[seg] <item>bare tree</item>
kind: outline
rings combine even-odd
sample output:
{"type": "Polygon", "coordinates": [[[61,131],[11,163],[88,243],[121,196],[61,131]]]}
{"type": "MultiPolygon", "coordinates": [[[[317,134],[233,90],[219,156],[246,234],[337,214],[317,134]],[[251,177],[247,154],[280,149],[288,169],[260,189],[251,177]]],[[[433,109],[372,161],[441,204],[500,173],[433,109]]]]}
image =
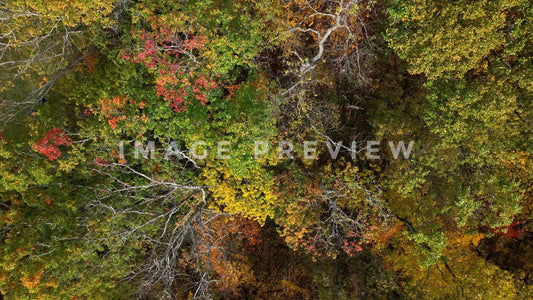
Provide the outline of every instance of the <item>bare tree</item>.
{"type": "Polygon", "coordinates": [[[373,5],[372,1],[360,0],[310,1],[306,0],[300,9],[308,14],[302,15],[300,21],[289,30],[293,40],[302,42],[310,35],[314,42],[310,45],[315,53],[311,55],[306,48],[300,49],[296,48],[291,49],[291,53],[298,61],[297,68],[288,71],[294,79],[291,84],[281,92],[281,97],[285,97],[296,92],[311,80],[310,73],[322,62],[332,65],[337,75],[349,79],[355,78],[363,82],[369,81],[366,72],[368,68],[367,64],[373,57],[371,38],[372,34],[370,27],[371,19],[367,17],[369,8],[373,5]]]}
{"type": "MultiPolygon", "coordinates": [[[[87,26],[83,24],[72,26],[66,25],[62,16],[52,17],[31,9],[25,5],[17,4],[12,1],[0,0],[0,66],[1,71],[0,78],[2,85],[0,89],[0,129],[21,113],[27,113],[47,95],[60,78],[62,78],[71,70],[95,50],[87,43],[86,32],[87,26]]],[[[118,20],[127,9],[128,3],[132,0],[120,0],[115,3],[112,17],[118,20]]],[[[121,28],[109,28],[113,31],[119,32],[121,28]]]]}
{"type": "MultiPolygon", "coordinates": [[[[293,16],[291,26],[288,31],[289,36],[287,44],[284,48],[286,57],[293,58],[282,78],[278,78],[280,89],[274,99],[285,108],[282,114],[280,125],[286,122],[287,117],[294,119],[293,123],[302,124],[300,136],[315,134],[336,146],[335,135],[341,136],[350,131],[351,139],[360,139],[362,135],[350,128],[338,118],[345,109],[350,111],[350,115],[357,114],[361,107],[354,100],[360,101],[355,95],[341,95],[347,103],[343,106],[324,97],[317,97],[318,94],[325,95],[335,93],[339,83],[351,89],[350,93],[354,93],[363,87],[367,87],[370,82],[370,72],[374,54],[372,9],[375,2],[367,0],[342,0],[320,1],[306,0],[296,1],[290,7],[293,16]]],[[[348,151],[352,156],[361,150],[354,151],[349,145],[341,145],[342,151],[348,151]]]]}
{"type": "Polygon", "coordinates": [[[367,232],[369,224],[368,223],[369,218],[377,219],[381,222],[387,222],[391,216],[383,202],[381,195],[381,190],[376,186],[369,188],[354,181],[355,188],[363,193],[365,203],[360,205],[378,209],[377,215],[369,215],[363,207],[351,208],[345,204],[353,201],[353,197],[348,189],[344,188],[331,189],[321,185],[323,199],[324,211],[320,216],[315,228],[315,234],[313,238],[316,247],[328,251],[338,252],[342,246],[344,241],[362,236],[367,232]]]}
{"type": "Polygon", "coordinates": [[[111,179],[110,183],[97,188],[88,207],[92,216],[107,216],[111,221],[104,226],[110,227],[110,231],[104,235],[88,237],[96,242],[108,245],[110,253],[124,251],[133,244],[143,244],[146,248],[146,255],[130,274],[129,279],[141,281],[137,294],[139,298],[149,295],[159,295],[164,299],[179,299],[178,287],[185,287],[192,292],[195,299],[211,299],[211,284],[215,281],[212,277],[211,258],[213,251],[223,252],[220,243],[224,238],[219,231],[211,225],[219,218],[227,218],[229,214],[215,211],[207,207],[207,187],[177,183],[181,180],[171,181],[162,181],[124,164],[111,164],[104,168],[95,169],[95,171],[111,179]],[[143,180],[144,184],[131,184],[116,176],[118,174],[138,182],[143,180]]]}
{"type": "Polygon", "coordinates": [[[0,91],[0,121],[2,127],[20,113],[27,111],[45,97],[57,80],[65,75],[67,71],[81,61],[86,55],[81,54],[76,41],[83,31],[64,26],[61,17],[51,20],[34,11],[22,6],[15,6],[2,1],[0,5],[0,67],[3,71],[1,77],[4,84],[4,89],[0,91]]]}

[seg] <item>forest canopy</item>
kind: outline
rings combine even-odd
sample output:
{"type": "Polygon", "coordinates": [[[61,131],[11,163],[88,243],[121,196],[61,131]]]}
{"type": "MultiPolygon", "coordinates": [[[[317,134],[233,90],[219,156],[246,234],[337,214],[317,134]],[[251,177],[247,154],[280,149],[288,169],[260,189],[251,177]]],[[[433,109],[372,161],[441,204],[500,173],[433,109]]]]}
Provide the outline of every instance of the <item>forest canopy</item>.
{"type": "Polygon", "coordinates": [[[182,1],[160,0],[0,0],[0,299],[529,299],[533,293],[533,96],[532,29],[533,7],[528,0],[431,1],[427,0],[196,0],[182,1]]]}

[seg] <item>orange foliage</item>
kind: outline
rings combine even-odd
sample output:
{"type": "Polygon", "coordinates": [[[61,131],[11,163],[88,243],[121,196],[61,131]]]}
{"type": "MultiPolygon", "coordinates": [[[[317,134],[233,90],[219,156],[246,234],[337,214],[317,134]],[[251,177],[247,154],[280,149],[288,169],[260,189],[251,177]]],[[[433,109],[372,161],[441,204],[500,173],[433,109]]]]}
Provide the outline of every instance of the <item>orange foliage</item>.
{"type": "Polygon", "coordinates": [[[37,286],[40,282],[41,277],[43,273],[43,270],[41,270],[34,274],[25,274],[25,276],[20,279],[22,282],[23,286],[31,290],[37,286]]]}

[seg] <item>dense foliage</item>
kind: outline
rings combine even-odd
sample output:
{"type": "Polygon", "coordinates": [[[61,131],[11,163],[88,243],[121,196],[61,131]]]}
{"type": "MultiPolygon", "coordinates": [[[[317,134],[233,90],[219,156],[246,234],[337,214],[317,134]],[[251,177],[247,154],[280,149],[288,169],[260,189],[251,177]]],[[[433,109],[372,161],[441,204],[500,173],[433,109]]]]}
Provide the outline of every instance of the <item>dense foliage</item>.
{"type": "Polygon", "coordinates": [[[533,77],[531,25],[533,6],[526,0],[429,1],[315,0],[203,0],[181,1],[159,0],[30,1],[0,0],[0,271],[0,299],[403,299],[527,299],[533,295],[533,77]]]}

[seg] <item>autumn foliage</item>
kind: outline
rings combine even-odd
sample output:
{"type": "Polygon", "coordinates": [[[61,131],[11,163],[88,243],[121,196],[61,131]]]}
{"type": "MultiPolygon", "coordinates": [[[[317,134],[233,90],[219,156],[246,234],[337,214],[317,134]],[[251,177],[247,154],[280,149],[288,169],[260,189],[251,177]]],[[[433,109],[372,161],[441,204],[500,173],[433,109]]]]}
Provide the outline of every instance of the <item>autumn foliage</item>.
{"type": "Polygon", "coordinates": [[[178,34],[166,28],[161,28],[156,32],[148,33],[143,30],[138,34],[142,45],[142,50],[134,53],[122,53],[122,59],[132,62],[144,65],[154,72],[156,77],[155,84],[156,94],[168,102],[171,108],[176,112],[185,111],[187,105],[194,101],[200,101],[204,106],[208,101],[209,90],[217,89],[218,85],[211,77],[197,71],[200,66],[199,58],[197,53],[203,46],[206,41],[205,36],[197,36],[189,34],[178,34]]]}
{"type": "Polygon", "coordinates": [[[91,0],[11,0],[2,2],[0,12],[0,228],[0,299],[490,299],[528,299],[533,293],[533,76],[531,23],[533,8],[528,0],[433,1],[421,0],[188,0],[91,0]],[[409,157],[400,155],[389,146],[402,142],[412,150],[409,157]],[[369,148],[380,149],[372,156],[369,148]]]}
{"type": "Polygon", "coordinates": [[[40,139],[32,146],[34,150],[46,156],[51,161],[58,159],[62,154],[58,147],[61,146],[72,146],[73,141],[64,130],[57,128],[53,128],[46,133],[45,137],[40,139]]]}

